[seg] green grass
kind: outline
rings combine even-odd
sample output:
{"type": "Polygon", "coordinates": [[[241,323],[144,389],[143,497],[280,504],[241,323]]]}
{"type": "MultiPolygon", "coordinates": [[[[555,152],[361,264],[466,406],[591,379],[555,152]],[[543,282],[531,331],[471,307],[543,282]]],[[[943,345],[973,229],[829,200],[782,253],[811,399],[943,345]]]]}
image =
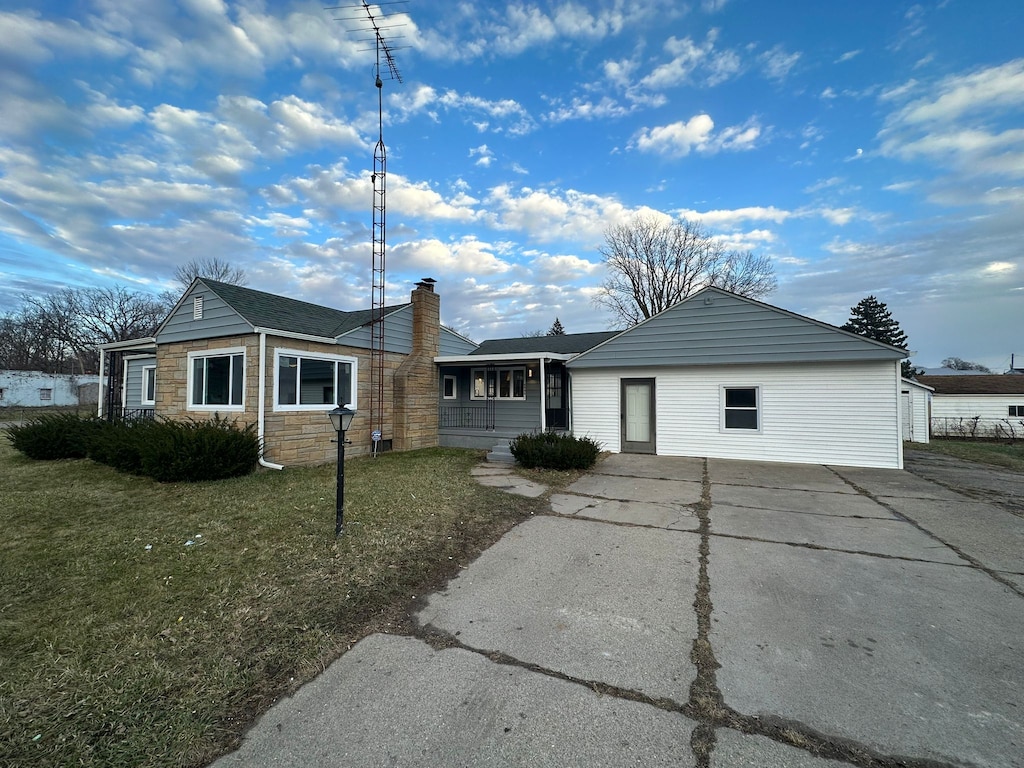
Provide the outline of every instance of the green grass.
{"type": "Polygon", "coordinates": [[[87,461],[32,462],[17,454],[0,438],[0,749],[3,765],[68,766],[200,766],[232,747],[252,720],[278,698],[308,680],[369,631],[403,631],[410,602],[442,584],[538,504],[479,485],[468,475],[480,453],[440,449],[356,459],[346,463],[346,528],[337,544],[333,538],[335,467],[294,468],[212,483],[163,485],[87,461]]]}
{"type": "Polygon", "coordinates": [[[907,449],[932,452],[1024,472],[1024,442],[1017,442],[1012,444],[971,440],[934,440],[927,444],[907,443],[907,449]]]}

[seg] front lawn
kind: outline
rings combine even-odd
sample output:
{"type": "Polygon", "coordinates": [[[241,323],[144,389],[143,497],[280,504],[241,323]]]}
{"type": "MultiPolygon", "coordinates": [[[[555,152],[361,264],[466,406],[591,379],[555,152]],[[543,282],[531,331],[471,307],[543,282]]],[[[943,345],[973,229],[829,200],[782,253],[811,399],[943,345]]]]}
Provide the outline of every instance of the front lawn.
{"type": "Polygon", "coordinates": [[[1011,444],[973,440],[963,440],[933,439],[928,444],[907,443],[906,447],[910,450],[927,451],[1024,472],[1024,441],[1011,444]]]}
{"type": "Polygon", "coordinates": [[[14,452],[0,436],[0,752],[4,765],[71,766],[201,766],[231,747],[255,717],[277,699],[310,678],[369,631],[402,631],[410,601],[440,585],[540,503],[478,485],[468,474],[479,452],[439,449],[350,460],[346,465],[346,528],[337,546],[334,539],[335,467],[293,468],[219,482],[163,485],[87,461],[33,462],[14,452]]]}

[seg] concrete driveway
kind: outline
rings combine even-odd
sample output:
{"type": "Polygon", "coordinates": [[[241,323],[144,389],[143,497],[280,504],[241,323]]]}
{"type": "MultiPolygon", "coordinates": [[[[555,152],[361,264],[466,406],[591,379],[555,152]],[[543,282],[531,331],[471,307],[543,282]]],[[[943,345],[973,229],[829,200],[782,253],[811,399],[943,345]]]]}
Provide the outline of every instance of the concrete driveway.
{"type": "MultiPolygon", "coordinates": [[[[1024,766],[1024,517],[908,472],[711,460],[615,455],[551,500],[552,515],[533,518],[511,531],[425,605],[416,637],[374,635],[362,641],[314,681],[267,712],[236,752],[215,765],[448,766],[998,766],[1024,766]]],[[[519,492],[539,492],[487,468],[480,479],[519,492]]]]}

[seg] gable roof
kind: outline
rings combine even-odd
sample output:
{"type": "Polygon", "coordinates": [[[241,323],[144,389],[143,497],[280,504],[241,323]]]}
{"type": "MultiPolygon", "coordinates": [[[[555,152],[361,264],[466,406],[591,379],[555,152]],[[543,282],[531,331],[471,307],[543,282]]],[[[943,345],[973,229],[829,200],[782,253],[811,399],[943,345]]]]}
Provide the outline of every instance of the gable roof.
{"type": "Polygon", "coordinates": [[[977,394],[994,394],[1017,395],[1024,397],[1024,377],[1009,375],[987,375],[965,376],[955,375],[925,376],[917,376],[918,382],[934,389],[936,394],[964,395],[977,394]]]}
{"type": "Polygon", "coordinates": [[[653,317],[580,354],[568,363],[572,368],[626,367],[844,361],[895,361],[909,356],[906,350],[866,338],[820,321],[720,289],[708,287],[701,290],[653,317]]]}
{"type": "Polygon", "coordinates": [[[470,355],[495,355],[524,354],[535,355],[543,353],[562,354],[575,354],[584,352],[622,332],[620,331],[584,333],[484,340],[470,355]]]}
{"type": "MultiPolygon", "coordinates": [[[[292,333],[333,338],[369,323],[371,316],[371,310],[344,311],[206,278],[196,278],[179,303],[185,299],[200,283],[212,291],[246,322],[255,328],[284,331],[292,333]]],[[[410,305],[403,304],[383,308],[385,315],[410,305]]]]}

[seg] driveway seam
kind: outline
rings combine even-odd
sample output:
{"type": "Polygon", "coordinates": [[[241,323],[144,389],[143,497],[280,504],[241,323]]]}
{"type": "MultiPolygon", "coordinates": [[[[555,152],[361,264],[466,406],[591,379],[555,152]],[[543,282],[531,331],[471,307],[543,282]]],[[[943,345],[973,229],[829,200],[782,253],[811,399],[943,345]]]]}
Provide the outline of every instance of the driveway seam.
{"type": "Polygon", "coordinates": [[[967,553],[960,548],[946,541],[923,525],[906,514],[897,510],[892,506],[847,478],[830,466],[826,468],[859,493],[888,510],[898,518],[904,520],[935,540],[939,542],[973,565],[976,569],[982,571],[994,580],[1007,587],[1020,597],[1024,597],[1024,589],[1018,586],[1010,580],[1005,578],[999,573],[985,565],[976,558],[967,553]]]}

